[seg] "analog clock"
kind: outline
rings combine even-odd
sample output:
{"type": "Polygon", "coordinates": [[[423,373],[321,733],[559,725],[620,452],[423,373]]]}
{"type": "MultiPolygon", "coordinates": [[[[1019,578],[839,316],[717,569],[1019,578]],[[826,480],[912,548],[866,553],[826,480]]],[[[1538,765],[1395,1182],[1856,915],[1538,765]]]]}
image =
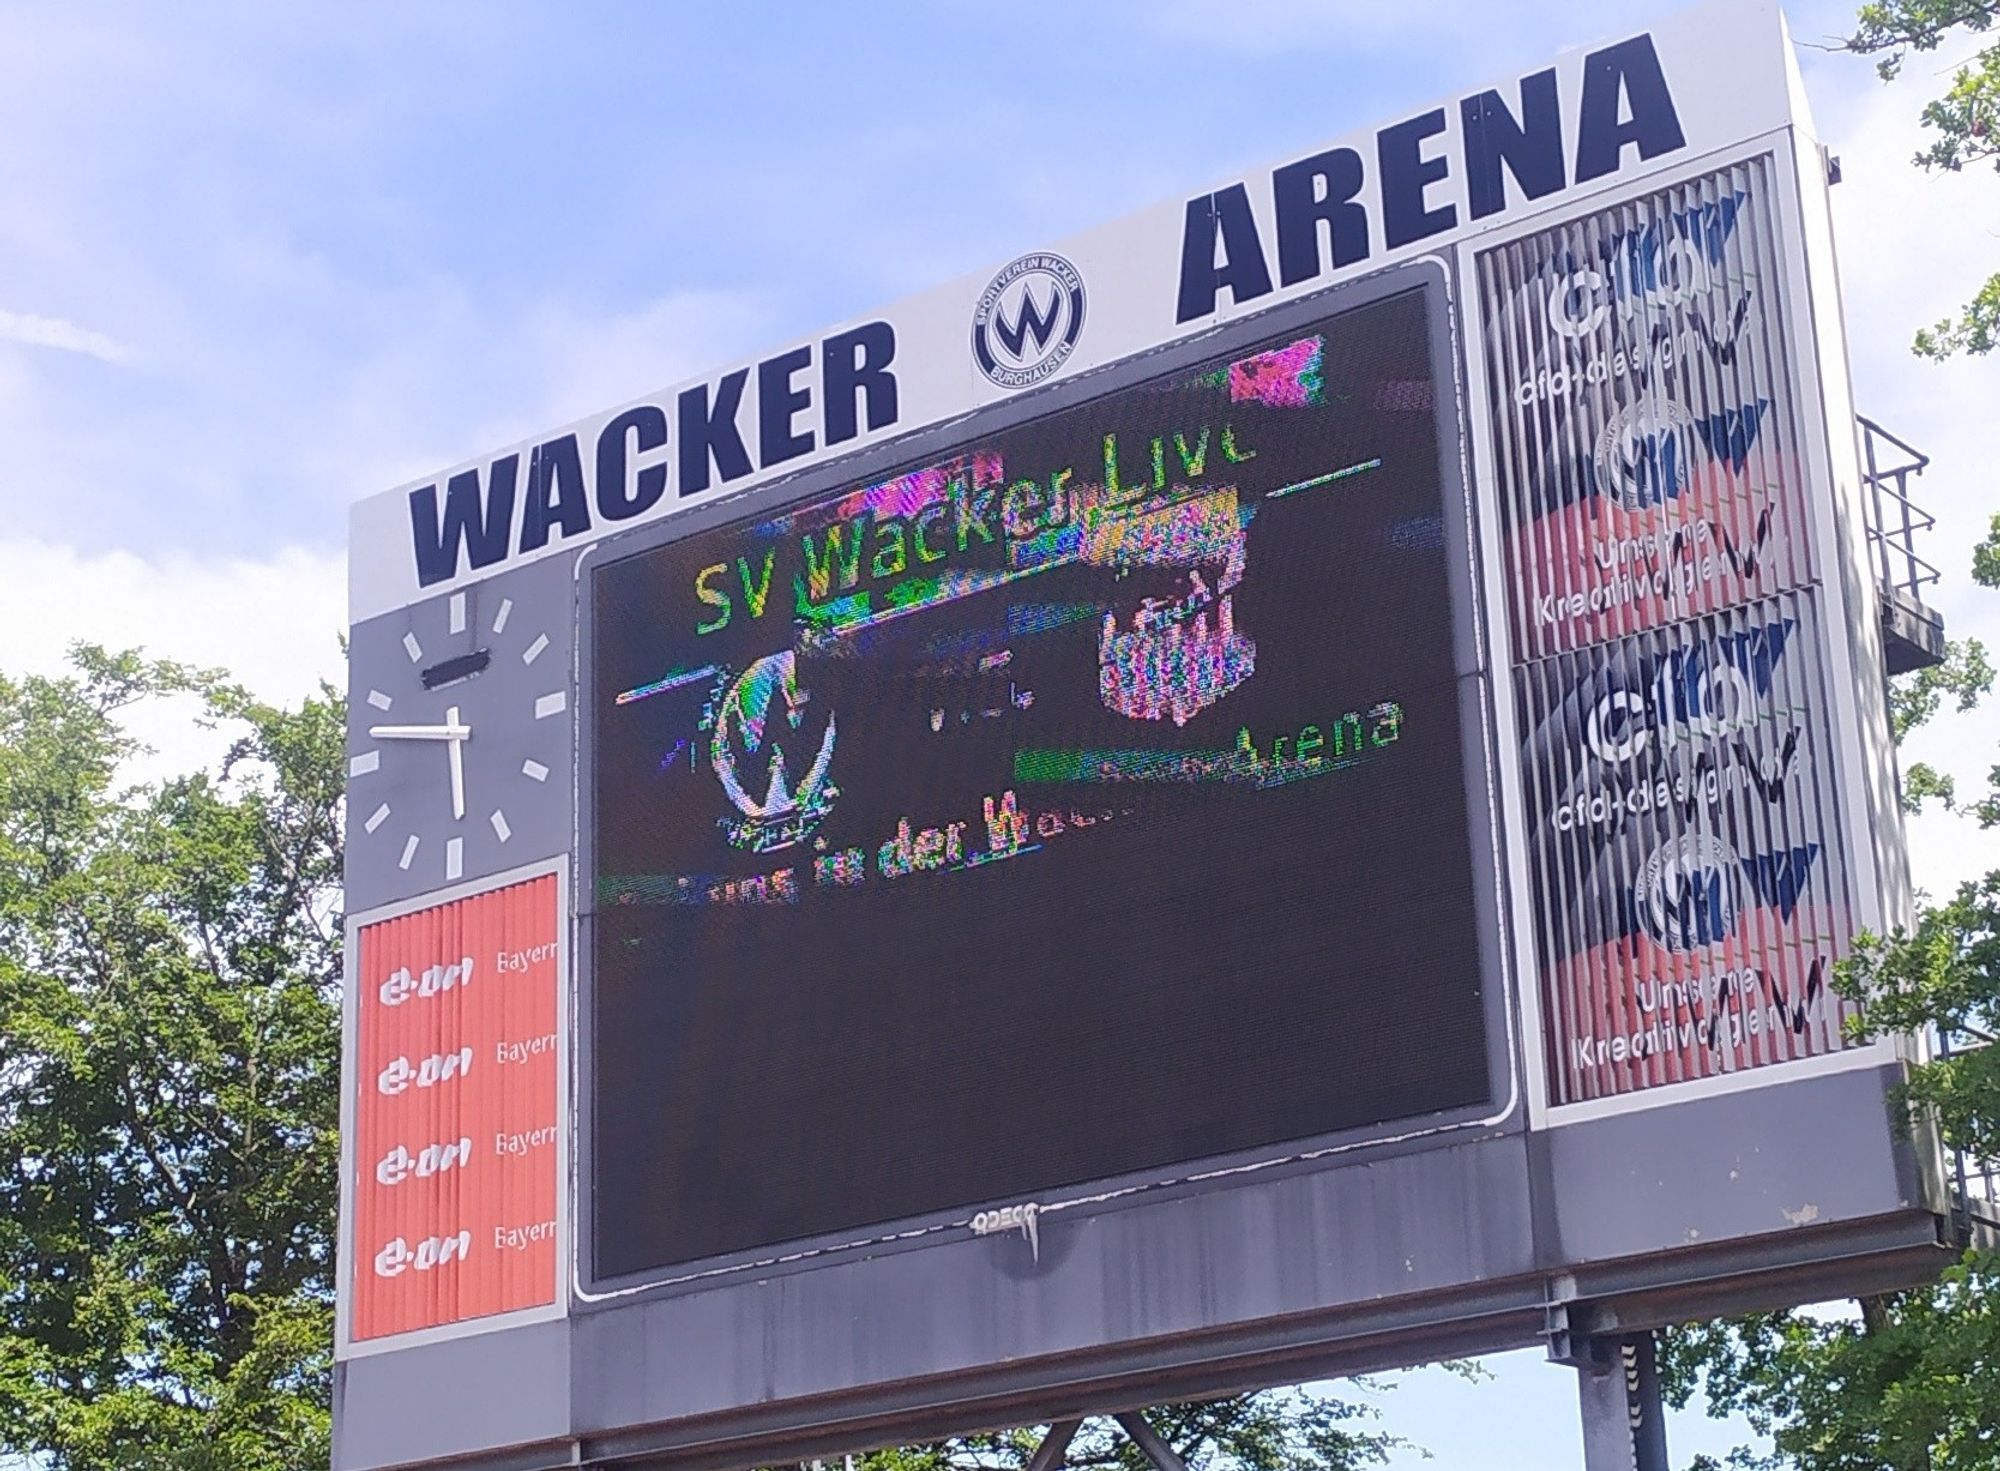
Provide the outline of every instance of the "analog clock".
{"type": "Polygon", "coordinates": [[[411,609],[400,636],[400,654],[375,647],[366,663],[357,663],[350,719],[349,844],[365,853],[374,872],[399,871],[409,892],[501,870],[544,854],[521,850],[522,832],[545,836],[567,807],[569,707],[567,641],[559,645],[490,583],[462,590],[411,609]]]}

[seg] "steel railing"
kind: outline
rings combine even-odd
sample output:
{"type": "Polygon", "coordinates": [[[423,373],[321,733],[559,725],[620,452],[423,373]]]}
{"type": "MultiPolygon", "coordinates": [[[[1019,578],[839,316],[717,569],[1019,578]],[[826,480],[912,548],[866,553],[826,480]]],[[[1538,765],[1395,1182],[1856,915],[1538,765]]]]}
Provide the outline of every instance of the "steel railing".
{"type": "Polygon", "coordinates": [[[1919,534],[1933,530],[1936,518],[1916,505],[1909,495],[1909,482],[1927,468],[1930,458],[1864,416],[1857,416],[1862,435],[1867,535],[1881,585],[1923,603],[1922,587],[1940,581],[1939,569],[1915,550],[1919,534]]]}
{"type": "MultiPolygon", "coordinates": [[[[1950,1171],[1954,1211],[1962,1217],[1961,1226],[1969,1231],[1981,1228],[1989,1235],[2000,1231],[2000,1161],[1982,1158],[1962,1148],[1947,1146],[1947,1167],[1950,1171]]],[[[1976,1050],[1989,1044],[1963,1038],[1956,1040],[1941,1032],[1934,1034],[1936,1056],[1942,1060],[1976,1050]]]]}

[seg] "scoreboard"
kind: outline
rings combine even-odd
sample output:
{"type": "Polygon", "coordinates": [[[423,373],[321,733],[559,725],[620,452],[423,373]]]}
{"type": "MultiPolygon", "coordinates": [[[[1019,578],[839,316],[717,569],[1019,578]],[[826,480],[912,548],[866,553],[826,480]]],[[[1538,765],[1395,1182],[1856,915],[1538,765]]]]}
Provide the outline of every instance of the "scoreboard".
{"type": "Polygon", "coordinates": [[[1833,260],[1828,157],[1805,114],[1781,17],[1766,0],[1725,0],[1409,114],[359,502],[352,523],[343,1174],[335,1408],[337,1469],[762,1465],[1536,1343],[1910,1284],[1945,1260],[1940,1160],[1891,1110],[1912,1041],[1850,1038],[1838,967],[1857,935],[1907,917],[1908,877],[1833,260]]]}
{"type": "Polygon", "coordinates": [[[1467,535],[1430,329],[1443,301],[1416,287],[809,499],[601,562],[590,572],[591,958],[594,1157],[622,1162],[594,1190],[596,1274],[614,1277],[1109,1180],[1264,1154],[1326,1135],[1491,1103],[1462,711],[1467,535]]]}

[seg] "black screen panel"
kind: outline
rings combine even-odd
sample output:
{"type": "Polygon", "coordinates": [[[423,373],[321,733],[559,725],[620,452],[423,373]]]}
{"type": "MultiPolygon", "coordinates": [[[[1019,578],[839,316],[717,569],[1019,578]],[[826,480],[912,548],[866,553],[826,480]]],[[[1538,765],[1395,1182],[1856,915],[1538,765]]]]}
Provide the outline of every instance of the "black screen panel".
{"type": "Polygon", "coordinates": [[[1003,431],[901,474],[605,564],[594,573],[586,723],[593,743],[594,1261],[600,1279],[979,1206],[1489,1100],[1437,398],[1426,297],[1415,291],[1347,311],[1311,329],[1003,431]]]}

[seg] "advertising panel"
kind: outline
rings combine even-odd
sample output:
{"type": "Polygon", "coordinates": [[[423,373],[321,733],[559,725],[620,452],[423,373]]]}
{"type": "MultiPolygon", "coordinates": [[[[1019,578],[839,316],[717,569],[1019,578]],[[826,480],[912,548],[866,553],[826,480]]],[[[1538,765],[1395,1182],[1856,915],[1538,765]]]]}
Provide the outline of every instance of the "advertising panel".
{"type": "Polygon", "coordinates": [[[562,899],[559,877],[553,873],[357,927],[351,1113],[349,1340],[354,1343],[552,1305],[558,1292],[561,1098],[562,899]]]}
{"type": "Polygon", "coordinates": [[[1832,968],[1856,928],[1835,794],[1834,728],[1825,689],[1824,632],[1816,593],[1800,592],[1529,664],[1517,676],[1525,725],[1524,790],[1553,1101],[1570,1103],[1839,1049],[1845,1008],[1831,990],[1832,968]]]}
{"type": "Polygon", "coordinates": [[[1487,1103],[1491,1096],[1468,808],[1452,544],[1464,511],[1447,500],[1430,293],[1392,295],[1231,356],[1086,401],[895,475],[603,563],[591,575],[584,703],[593,759],[592,1083],[595,1178],[594,1270],[600,1280],[809,1240],[839,1246],[932,1213],[1045,1199],[1047,1191],[1280,1148],[1289,1142],[1487,1103]]]}
{"type": "Polygon", "coordinates": [[[1813,579],[1804,478],[1775,230],[1778,203],[1769,159],[1759,158],[1639,198],[1626,200],[1480,255],[1478,266],[1515,653],[1520,661],[1638,632],[1809,583],[1813,579]]]}

